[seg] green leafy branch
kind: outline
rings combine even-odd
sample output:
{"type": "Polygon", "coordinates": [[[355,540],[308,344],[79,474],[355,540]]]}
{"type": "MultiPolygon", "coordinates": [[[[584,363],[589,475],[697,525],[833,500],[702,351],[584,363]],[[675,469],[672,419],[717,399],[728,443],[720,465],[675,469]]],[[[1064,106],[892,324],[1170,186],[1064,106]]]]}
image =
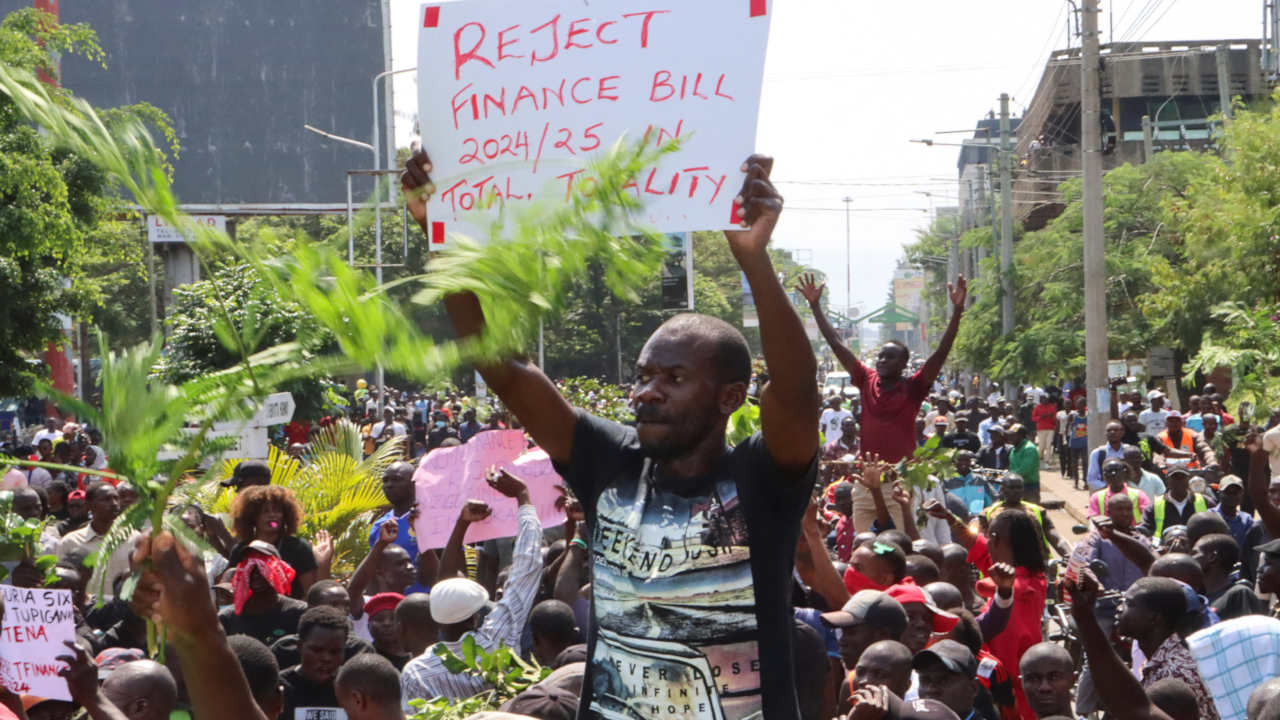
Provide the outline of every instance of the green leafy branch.
{"type": "Polygon", "coordinates": [[[491,688],[474,696],[461,700],[438,697],[431,700],[414,700],[409,702],[415,711],[409,720],[460,720],[478,712],[496,709],[508,700],[544,679],[551,673],[551,669],[528,663],[521,659],[517,653],[502,643],[492,651],[487,651],[476,642],[473,635],[468,634],[461,640],[460,653],[455,653],[442,643],[435,645],[432,652],[439,657],[447,670],[454,674],[465,674],[482,679],[491,688]]]}

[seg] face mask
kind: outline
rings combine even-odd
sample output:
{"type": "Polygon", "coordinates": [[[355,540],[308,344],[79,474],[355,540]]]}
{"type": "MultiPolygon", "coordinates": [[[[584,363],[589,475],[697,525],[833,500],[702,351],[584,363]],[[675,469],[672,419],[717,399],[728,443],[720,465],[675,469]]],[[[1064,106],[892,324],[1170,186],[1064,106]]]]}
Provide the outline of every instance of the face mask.
{"type": "Polygon", "coordinates": [[[855,594],[861,590],[873,590],[882,591],[886,590],[888,586],[877,584],[869,578],[850,565],[846,570],[843,577],[844,583],[851,594],[855,594]]]}

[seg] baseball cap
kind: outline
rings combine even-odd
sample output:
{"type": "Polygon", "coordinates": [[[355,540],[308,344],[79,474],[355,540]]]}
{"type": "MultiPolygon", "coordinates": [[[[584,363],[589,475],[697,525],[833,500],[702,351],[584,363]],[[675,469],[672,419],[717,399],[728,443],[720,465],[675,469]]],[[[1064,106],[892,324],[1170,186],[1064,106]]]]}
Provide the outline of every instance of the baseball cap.
{"type": "Polygon", "coordinates": [[[525,715],[545,720],[573,720],[577,713],[579,702],[578,694],[554,685],[536,684],[526,689],[504,704],[501,709],[506,712],[525,715]]]}
{"type": "Polygon", "coordinates": [[[83,490],[74,490],[67,494],[67,500],[86,500],[86,492],[83,490]]]}
{"type": "Polygon", "coordinates": [[[1148,400],[1150,400],[1158,397],[1163,398],[1167,396],[1161,391],[1157,389],[1153,389],[1148,392],[1146,396],[1148,400]]]}
{"type": "Polygon", "coordinates": [[[1180,474],[1190,476],[1191,472],[1189,468],[1184,465],[1172,465],[1166,469],[1166,476],[1171,476],[1175,474],[1180,474]]]}
{"type": "Polygon", "coordinates": [[[1182,420],[1183,418],[1182,414],[1177,410],[1171,410],[1168,414],[1166,419],[1171,419],[1182,420]]]}
{"type": "Polygon", "coordinates": [[[988,432],[989,434],[994,433],[1004,435],[1006,431],[1002,425],[994,424],[989,427],[988,432]]]}
{"type": "Polygon", "coordinates": [[[368,599],[364,606],[364,613],[370,617],[380,612],[388,610],[394,610],[404,598],[402,594],[394,592],[384,592],[376,594],[368,599]]]}
{"type": "Polygon", "coordinates": [[[1270,555],[1280,555],[1280,539],[1275,539],[1261,545],[1256,546],[1254,550],[1270,555]]]}
{"type": "Polygon", "coordinates": [[[946,667],[949,672],[973,677],[977,670],[977,661],[970,649],[955,640],[945,639],[933,644],[916,654],[911,665],[913,669],[919,669],[932,659],[938,660],[946,667]]]}
{"type": "Polygon", "coordinates": [[[451,578],[439,582],[432,588],[430,610],[432,618],[435,622],[447,625],[459,623],[471,617],[488,603],[488,594],[484,587],[474,581],[464,578],[451,578]]]}
{"type": "Polygon", "coordinates": [[[246,551],[255,551],[272,557],[281,558],[278,549],[273,545],[264,541],[258,540],[250,541],[246,551]]]}
{"type": "Polygon", "coordinates": [[[949,633],[959,621],[958,616],[938,608],[933,602],[931,596],[921,587],[913,583],[904,582],[890,587],[884,592],[904,606],[913,603],[920,603],[925,605],[931,612],[933,616],[933,633],[949,633]]]}
{"type": "Polygon", "coordinates": [[[112,647],[104,650],[96,656],[95,663],[98,667],[100,677],[105,680],[117,668],[127,663],[147,659],[141,650],[133,648],[112,647]]]}
{"type": "Polygon", "coordinates": [[[821,615],[822,622],[832,627],[851,627],[863,624],[880,625],[890,629],[892,634],[898,635],[906,628],[907,622],[906,611],[899,602],[885,592],[874,590],[861,590],[852,596],[839,611],[825,613],[821,615]]]}
{"type": "Polygon", "coordinates": [[[1110,474],[1113,470],[1117,473],[1122,473],[1126,471],[1128,466],[1126,465],[1124,461],[1118,458],[1110,458],[1103,464],[1102,471],[1105,474],[1110,474]]]}
{"type": "Polygon", "coordinates": [[[1228,474],[1230,475],[1223,476],[1219,482],[1219,492],[1224,491],[1229,487],[1235,486],[1243,488],[1244,486],[1243,480],[1239,477],[1233,474],[1228,474]]]}
{"type": "Polygon", "coordinates": [[[948,420],[944,415],[940,415],[934,419],[934,425],[948,425],[948,420]]]}

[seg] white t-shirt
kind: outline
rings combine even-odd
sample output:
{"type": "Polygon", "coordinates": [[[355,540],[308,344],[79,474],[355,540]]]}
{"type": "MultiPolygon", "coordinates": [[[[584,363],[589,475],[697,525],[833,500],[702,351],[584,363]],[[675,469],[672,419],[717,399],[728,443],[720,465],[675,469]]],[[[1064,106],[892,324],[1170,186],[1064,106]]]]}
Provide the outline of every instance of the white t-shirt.
{"type": "MultiPolygon", "coordinates": [[[[386,423],[381,421],[374,424],[371,431],[371,435],[375,440],[381,437],[383,431],[386,423]]],[[[398,422],[393,422],[391,428],[393,434],[399,436],[406,434],[406,429],[404,425],[398,422]]]]}
{"type": "Polygon", "coordinates": [[[1170,413],[1168,409],[1163,408],[1158,411],[1149,409],[1142,411],[1139,415],[1139,420],[1145,427],[1147,434],[1153,436],[1157,436],[1162,431],[1166,429],[1166,421],[1170,413]]]}
{"type": "Polygon", "coordinates": [[[55,443],[63,437],[63,432],[56,430],[42,429],[35,434],[32,443],[33,446],[38,446],[41,441],[47,439],[52,443],[55,443]]]}
{"type": "Polygon", "coordinates": [[[1269,464],[1272,477],[1280,477],[1280,424],[1265,433],[1262,438],[1262,448],[1269,453],[1269,464]]]}
{"type": "Polygon", "coordinates": [[[844,418],[853,416],[851,412],[843,409],[837,410],[830,408],[826,408],[822,413],[820,417],[820,427],[825,437],[829,440],[841,435],[841,424],[844,418]]]}
{"type": "Polygon", "coordinates": [[[1042,388],[1033,386],[1025,389],[1024,390],[1026,396],[1031,399],[1034,404],[1039,404],[1046,393],[1042,388]]]}
{"type": "Polygon", "coordinates": [[[1002,392],[996,391],[989,394],[986,400],[989,407],[995,408],[1003,397],[1002,392]]]}

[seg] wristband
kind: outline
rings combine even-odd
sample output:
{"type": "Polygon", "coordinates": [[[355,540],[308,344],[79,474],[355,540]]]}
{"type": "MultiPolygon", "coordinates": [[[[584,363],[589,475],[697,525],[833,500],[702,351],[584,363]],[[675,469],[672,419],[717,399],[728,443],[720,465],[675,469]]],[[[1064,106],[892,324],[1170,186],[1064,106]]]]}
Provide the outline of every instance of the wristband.
{"type": "Polygon", "coordinates": [[[571,541],[571,545],[575,545],[579,547],[585,551],[589,549],[585,541],[581,538],[576,537],[571,541]]]}

